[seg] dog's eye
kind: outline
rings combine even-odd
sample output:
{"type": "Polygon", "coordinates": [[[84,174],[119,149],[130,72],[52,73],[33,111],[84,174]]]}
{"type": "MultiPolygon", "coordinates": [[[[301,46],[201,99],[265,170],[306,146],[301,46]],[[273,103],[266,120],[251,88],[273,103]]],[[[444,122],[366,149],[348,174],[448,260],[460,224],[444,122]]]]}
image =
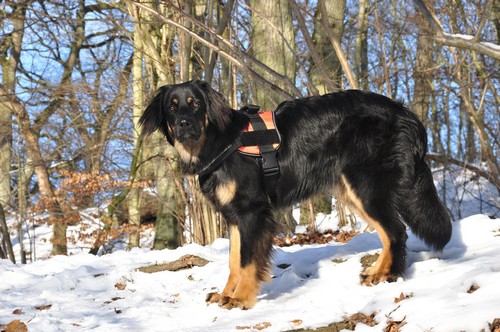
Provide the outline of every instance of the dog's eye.
{"type": "Polygon", "coordinates": [[[169,105],[168,107],[168,111],[172,113],[176,112],[177,108],[175,105],[169,105]]]}
{"type": "Polygon", "coordinates": [[[200,107],[200,103],[198,101],[194,101],[191,103],[191,107],[194,109],[198,109],[200,107]]]}

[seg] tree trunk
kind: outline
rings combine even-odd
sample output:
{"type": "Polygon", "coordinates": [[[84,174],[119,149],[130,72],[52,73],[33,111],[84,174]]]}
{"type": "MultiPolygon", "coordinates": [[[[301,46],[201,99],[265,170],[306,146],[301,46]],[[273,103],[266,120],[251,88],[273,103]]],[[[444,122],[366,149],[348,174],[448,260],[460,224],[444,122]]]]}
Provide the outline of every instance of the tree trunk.
{"type": "MultiPolygon", "coordinates": [[[[432,91],[432,87],[433,73],[431,68],[433,67],[433,42],[430,37],[428,29],[425,29],[424,25],[421,23],[418,29],[417,45],[416,62],[413,74],[414,84],[414,94],[412,104],[412,109],[427,129],[429,120],[429,113],[432,91]]],[[[417,13],[417,16],[420,22],[423,22],[423,18],[421,14],[417,13]]]]}
{"type": "Polygon", "coordinates": [[[357,32],[355,42],[355,73],[360,89],[368,90],[368,45],[367,41],[368,23],[368,15],[367,0],[360,0],[359,3],[358,19],[357,24],[357,32]]]}
{"type": "Polygon", "coordinates": [[[67,226],[64,214],[55,194],[54,189],[50,181],[49,174],[41,152],[37,135],[33,131],[30,123],[29,116],[24,107],[17,101],[12,101],[11,108],[14,114],[16,115],[20,133],[26,143],[26,148],[28,157],[32,162],[38,182],[40,192],[42,197],[41,200],[49,214],[51,223],[53,224],[53,235],[51,241],[53,246],[52,255],[67,255],[67,243],[66,232],[67,226]]]}
{"type": "MultiPolygon", "coordinates": [[[[24,33],[24,23],[28,2],[18,4],[14,2],[8,4],[12,9],[12,13],[7,16],[7,19],[12,26],[12,32],[9,34],[9,38],[3,38],[2,45],[0,48],[0,65],[2,72],[2,83],[7,93],[13,94],[15,91],[15,81],[17,68],[21,55],[21,49],[24,33]]],[[[12,113],[8,100],[0,100],[0,203],[7,207],[11,206],[10,202],[11,196],[11,176],[10,178],[11,164],[12,134],[12,113]]]]}
{"type": "MultiPolygon", "coordinates": [[[[142,58],[143,60],[142,45],[140,41],[140,34],[137,29],[134,32],[134,38],[133,42],[134,46],[134,53],[132,74],[133,82],[132,90],[133,96],[133,109],[132,107],[134,130],[134,147],[132,165],[131,170],[131,177],[135,178],[137,174],[132,174],[134,172],[138,172],[136,165],[140,159],[140,145],[141,136],[138,122],[143,110],[143,99],[144,101],[143,91],[142,58]]],[[[128,222],[131,226],[129,237],[129,247],[139,247],[140,243],[140,225],[141,221],[140,208],[140,193],[141,189],[130,183],[131,189],[128,195],[128,222]]]]}
{"type": "MultiPolygon", "coordinates": [[[[178,227],[177,204],[180,200],[172,177],[178,175],[173,175],[166,164],[175,154],[172,148],[168,146],[166,141],[161,133],[157,132],[144,139],[141,159],[148,162],[141,163],[141,179],[155,179],[159,204],[156,218],[154,249],[174,248],[179,245],[178,227]]],[[[135,28],[140,36],[144,57],[151,81],[150,86],[155,88],[168,83],[174,83],[175,66],[168,60],[172,58],[172,52],[175,30],[167,25],[159,25],[149,11],[141,9],[130,2],[128,9],[135,20],[135,28]]],[[[163,15],[168,15],[168,8],[155,1],[143,5],[156,10],[164,10],[163,15]]]]}
{"type": "MultiPolygon", "coordinates": [[[[323,60],[324,68],[326,71],[326,76],[331,78],[337,89],[342,88],[342,81],[343,73],[341,63],[332,43],[332,39],[339,43],[343,34],[344,27],[343,23],[346,1],[344,0],[336,0],[328,1],[320,0],[315,11],[314,22],[313,42],[318,53],[323,60]],[[324,3],[324,9],[327,14],[327,18],[323,17],[323,10],[320,3],[324,3]]],[[[324,77],[324,73],[319,72],[317,67],[313,67],[309,75],[313,83],[316,87],[320,95],[331,92],[332,91],[325,82],[324,77]]]]}
{"type": "MultiPolygon", "coordinates": [[[[294,32],[291,11],[291,7],[288,0],[251,0],[252,18],[252,25],[253,29],[251,39],[252,45],[251,52],[255,58],[278,73],[284,75],[294,82],[296,73],[294,52],[295,52],[294,32]]],[[[268,90],[259,88],[255,92],[255,98],[254,103],[260,105],[262,109],[273,109],[278,103],[282,101],[282,97],[268,90]]],[[[257,70],[262,76],[282,88],[286,88],[279,82],[274,81],[264,73],[261,73],[257,70]]]]}
{"type": "Polygon", "coordinates": [[[500,0],[494,0],[494,5],[493,3],[492,9],[493,21],[496,32],[496,44],[499,45],[500,45],[500,0]]]}
{"type": "Polygon", "coordinates": [[[10,193],[11,185],[11,179],[10,175],[11,165],[12,131],[12,114],[9,108],[7,108],[4,102],[0,102],[0,204],[7,206],[10,206],[11,192],[10,193]]]}
{"type": "Polygon", "coordinates": [[[168,169],[167,164],[168,163],[167,156],[173,155],[173,148],[169,146],[165,148],[164,139],[162,136],[162,143],[158,145],[158,154],[163,157],[157,158],[157,164],[155,170],[155,177],[157,185],[157,192],[159,203],[155,228],[156,231],[153,248],[159,250],[167,248],[172,249],[176,248],[180,245],[179,232],[179,223],[182,219],[177,215],[178,207],[178,200],[179,194],[172,178],[179,175],[168,169]]]}
{"type": "Polygon", "coordinates": [[[5,259],[8,258],[14,263],[16,263],[9,232],[5,217],[3,206],[0,202],[0,224],[1,236],[2,240],[0,244],[0,252],[4,255],[0,255],[0,259],[1,258],[5,259]]]}

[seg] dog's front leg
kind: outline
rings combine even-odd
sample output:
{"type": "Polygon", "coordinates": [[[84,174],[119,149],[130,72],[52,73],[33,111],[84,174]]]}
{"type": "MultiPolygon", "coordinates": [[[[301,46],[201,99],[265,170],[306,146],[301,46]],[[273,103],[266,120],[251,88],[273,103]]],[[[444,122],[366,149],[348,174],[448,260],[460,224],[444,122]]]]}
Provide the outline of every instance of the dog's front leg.
{"type": "Polygon", "coordinates": [[[229,265],[229,269],[230,273],[225,287],[222,293],[208,293],[206,300],[209,303],[218,303],[222,305],[226,304],[232,296],[240,279],[240,248],[241,246],[240,233],[237,225],[230,225],[229,228],[230,244],[229,265]]]}
{"type": "Polygon", "coordinates": [[[210,303],[217,303],[221,306],[228,309],[236,308],[245,309],[250,309],[255,305],[260,288],[261,282],[270,280],[269,272],[273,237],[277,230],[277,224],[269,210],[264,208],[256,213],[255,208],[250,212],[242,214],[241,209],[238,218],[238,226],[234,225],[230,225],[230,274],[226,285],[222,293],[218,294],[209,294],[206,300],[210,303]]]}
{"type": "Polygon", "coordinates": [[[256,304],[256,297],[259,290],[260,281],[258,278],[258,269],[254,261],[247,262],[242,260],[242,253],[248,261],[249,250],[241,248],[241,235],[237,225],[230,225],[230,243],[229,266],[230,273],[225,287],[222,293],[212,293],[208,294],[206,299],[208,303],[217,303],[221,306],[228,309],[236,308],[245,309],[250,309],[256,304]]]}

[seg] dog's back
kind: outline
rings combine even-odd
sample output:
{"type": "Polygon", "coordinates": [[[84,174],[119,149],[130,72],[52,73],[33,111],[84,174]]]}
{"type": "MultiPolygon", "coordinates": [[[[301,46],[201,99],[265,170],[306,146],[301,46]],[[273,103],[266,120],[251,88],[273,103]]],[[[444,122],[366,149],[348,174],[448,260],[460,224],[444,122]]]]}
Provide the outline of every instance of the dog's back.
{"type": "MultiPolygon", "coordinates": [[[[362,202],[365,210],[377,220],[388,220],[384,226],[390,228],[400,220],[410,227],[412,231],[434,249],[441,250],[451,237],[451,226],[449,214],[438,198],[430,170],[424,160],[427,148],[426,130],[416,116],[400,103],[378,94],[354,90],[348,90],[342,92],[284,102],[277,109],[277,121],[282,137],[282,150],[279,156],[282,175],[278,183],[277,195],[274,202],[277,206],[288,205],[318,193],[330,193],[333,187],[339,196],[345,196],[346,181],[362,202]]],[[[396,270],[405,270],[402,265],[396,270]]]]}

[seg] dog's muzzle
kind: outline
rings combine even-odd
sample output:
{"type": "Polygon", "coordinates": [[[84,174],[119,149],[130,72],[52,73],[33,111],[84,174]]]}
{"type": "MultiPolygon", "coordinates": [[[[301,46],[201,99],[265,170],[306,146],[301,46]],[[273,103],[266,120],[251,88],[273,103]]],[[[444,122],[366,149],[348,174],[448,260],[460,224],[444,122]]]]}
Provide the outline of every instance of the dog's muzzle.
{"type": "Polygon", "coordinates": [[[200,135],[200,131],[195,121],[190,119],[182,118],[176,121],[175,129],[176,139],[181,143],[189,141],[195,141],[199,139],[200,135]]]}

